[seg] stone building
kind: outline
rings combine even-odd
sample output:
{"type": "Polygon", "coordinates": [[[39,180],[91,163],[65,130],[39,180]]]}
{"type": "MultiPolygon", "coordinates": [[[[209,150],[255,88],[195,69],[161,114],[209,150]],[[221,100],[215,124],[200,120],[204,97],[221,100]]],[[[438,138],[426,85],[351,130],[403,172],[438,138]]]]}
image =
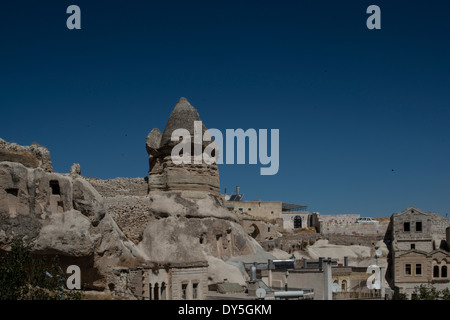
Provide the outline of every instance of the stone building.
{"type": "Polygon", "coordinates": [[[233,195],[227,195],[225,190],[225,193],[222,197],[224,201],[225,206],[230,210],[236,211],[240,213],[245,213],[253,217],[258,219],[267,221],[274,220],[280,217],[280,214],[282,210],[282,201],[263,201],[259,200],[247,201],[242,200],[244,195],[240,191],[240,187],[236,185],[236,193],[233,195]]]}
{"type": "Polygon", "coordinates": [[[311,226],[310,221],[311,216],[307,210],[306,212],[306,206],[283,203],[282,208],[283,206],[283,210],[280,216],[283,221],[283,229],[286,231],[291,232],[296,229],[303,228],[307,228],[311,226]]]}
{"type": "Polygon", "coordinates": [[[314,300],[329,300],[379,298],[384,296],[385,283],[383,282],[380,290],[369,289],[367,286],[367,281],[370,275],[367,272],[367,268],[350,266],[347,263],[343,264],[338,264],[336,259],[331,259],[319,258],[319,260],[304,260],[296,262],[296,267],[287,268],[269,267],[268,281],[268,285],[275,290],[301,290],[314,292],[314,300]]]}
{"type": "Polygon", "coordinates": [[[233,210],[240,213],[245,214],[257,219],[274,223],[281,220],[280,230],[289,231],[299,228],[308,228],[310,225],[310,215],[307,211],[307,206],[287,203],[280,201],[268,201],[254,200],[248,201],[242,200],[244,195],[240,192],[240,187],[236,186],[236,194],[230,196],[226,194],[222,195],[225,205],[229,210],[233,210]]]}
{"type": "Polygon", "coordinates": [[[410,297],[416,287],[422,284],[430,283],[439,290],[446,288],[450,288],[450,279],[448,273],[448,269],[450,265],[450,254],[448,245],[449,241],[449,231],[450,221],[437,214],[426,212],[412,206],[400,212],[392,215],[392,262],[391,271],[393,275],[393,284],[396,294],[402,293],[410,297]]]}
{"type": "Polygon", "coordinates": [[[225,204],[229,209],[235,210],[239,212],[248,214],[256,218],[268,221],[270,220],[274,220],[280,217],[280,214],[282,210],[282,201],[264,201],[256,200],[254,201],[226,201],[225,204]]]}
{"type": "Polygon", "coordinates": [[[208,291],[208,264],[205,262],[195,262],[193,263],[177,263],[155,264],[151,266],[146,265],[132,268],[115,268],[114,273],[116,278],[109,288],[114,296],[122,296],[129,297],[130,293],[138,300],[204,300],[208,291]]]}

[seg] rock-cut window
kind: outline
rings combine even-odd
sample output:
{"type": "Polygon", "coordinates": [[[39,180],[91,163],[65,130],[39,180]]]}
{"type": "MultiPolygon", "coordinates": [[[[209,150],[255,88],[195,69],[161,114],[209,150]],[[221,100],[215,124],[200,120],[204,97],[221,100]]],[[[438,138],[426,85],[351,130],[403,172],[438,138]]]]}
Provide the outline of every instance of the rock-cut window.
{"type": "Polygon", "coordinates": [[[51,180],[50,183],[50,187],[53,195],[60,195],[61,193],[60,194],[60,189],[59,182],[56,180],[51,180]]]}

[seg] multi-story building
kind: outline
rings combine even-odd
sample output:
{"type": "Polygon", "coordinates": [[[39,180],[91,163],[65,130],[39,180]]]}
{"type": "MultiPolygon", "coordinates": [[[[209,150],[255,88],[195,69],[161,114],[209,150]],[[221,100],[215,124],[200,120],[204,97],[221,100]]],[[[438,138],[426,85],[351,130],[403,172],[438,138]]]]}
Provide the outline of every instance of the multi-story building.
{"type": "Polygon", "coordinates": [[[446,288],[450,288],[450,278],[448,274],[448,269],[450,266],[449,238],[450,230],[450,221],[437,214],[425,212],[412,206],[400,212],[392,215],[392,234],[391,271],[393,275],[393,284],[396,294],[402,293],[410,297],[418,286],[422,284],[431,284],[439,290],[446,288]]]}
{"type": "Polygon", "coordinates": [[[299,228],[306,228],[310,226],[310,223],[309,219],[310,215],[305,205],[292,204],[279,201],[270,201],[252,200],[248,201],[242,200],[244,194],[240,193],[240,187],[237,185],[235,195],[230,195],[224,194],[223,196],[225,205],[228,209],[247,214],[255,218],[267,221],[274,221],[281,218],[282,220],[282,229],[289,231],[299,228]]]}

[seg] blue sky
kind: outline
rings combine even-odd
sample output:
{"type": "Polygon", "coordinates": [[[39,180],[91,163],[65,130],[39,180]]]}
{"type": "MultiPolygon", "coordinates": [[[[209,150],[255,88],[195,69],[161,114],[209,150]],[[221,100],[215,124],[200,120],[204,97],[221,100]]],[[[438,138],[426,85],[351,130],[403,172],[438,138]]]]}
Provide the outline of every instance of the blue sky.
{"type": "Polygon", "coordinates": [[[55,1],[7,1],[2,1],[0,12],[0,74],[1,138],[27,146],[36,141],[50,149],[55,172],[67,172],[73,162],[80,162],[83,175],[105,179],[117,177],[145,177],[148,170],[145,138],[153,127],[163,128],[177,100],[183,95],[195,106],[207,127],[221,129],[280,129],[280,170],[275,176],[260,176],[260,165],[219,165],[221,187],[229,192],[239,185],[246,200],[277,200],[308,205],[309,210],[327,214],[359,213],[363,216],[388,216],[411,205],[444,215],[450,211],[450,26],[448,19],[450,8],[448,1],[266,1],[55,1]],[[81,8],[81,30],[68,30],[66,8],[74,3],[81,8]],[[368,30],[366,8],[374,3],[381,8],[381,30],[368,30]]]}

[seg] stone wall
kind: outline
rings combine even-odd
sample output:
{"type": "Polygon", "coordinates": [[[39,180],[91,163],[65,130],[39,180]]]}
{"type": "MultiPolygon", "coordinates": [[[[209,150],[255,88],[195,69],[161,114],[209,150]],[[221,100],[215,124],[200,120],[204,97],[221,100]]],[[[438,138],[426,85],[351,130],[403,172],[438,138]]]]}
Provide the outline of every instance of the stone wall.
{"type": "Polygon", "coordinates": [[[315,214],[319,215],[319,219],[325,224],[340,224],[338,225],[355,223],[356,219],[360,218],[360,214],[348,214],[328,215],[320,215],[317,213],[315,214]]]}
{"type": "Polygon", "coordinates": [[[105,207],[108,213],[110,214],[127,238],[136,244],[142,240],[144,230],[153,215],[150,211],[150,201],[148,197],[130,196],[119,195],[115,197],[104,198],[105,207]]]}
{"type": "Polygon", "coordinates": [[[102,180],[97,178],[85,178],[104,198],[105,207],[107,211],[113,218],[119,227],[130,240],[137,244],[142,240],[143,232],[148,222],[153,215],[150,211],[150,201],[147,195],[148,191],[148,185],[147,178],[118,178],[106,180],[102,180]]]}
{"type": "Polygon", "coordinates": [[[256,218],[267,220],[271,220],[279,218],[282,208],[282,201],[225,201],[225,206],[233,209],[240,212],[243,212],[256,218]]]}
{"type": "Polygon", "coordinates": [[[386,233],[389,225],[389,221],[382,221],[378,223],[354,223],[332,224],[323,224],[321,227],[321,234],[333,234],[356,235],[360,236],[369,235],[380,235],[384,236],[386,233]]]}
{"type": "MultiPolygon", "coordinates": [[[[433,242],[430,240],[422,240],[420,241],[413,241],[414,246],[415,244],[415,249],[418,250],[422,251],[429,252],[433,250],[433,242]]],[[[406,251],[411,249],[411,241],[397,241],[395,246],[396,250],[402,251],[406,251]]]]}
{"type": "Polygon", "coordinates": [[[313,213],[310,218],[311,226],[315,227],[318,233],[329,235],[335,234],[360,236],[369,235],[385,235],[388,230],[389,224],[388,220],[379,221],[379,223],[357,223],[356,220],[361,216],[358,214],[326,215],[321,215],[318,213],[313,213]]]}
{"type": "Polygon", "coordinates": [[[289,253],[290,254],[297,250],[304,248],[304,246],[313,244],[320,239],[327,239],[330,244],[345,245],[357,245],[373,247],[379,241],[384,239],[384,235],[354,235],[332,234],[325,235],[309,233],[310,234],[297,234],[276,239],[261,242],[261,246],[267,251],[275,249],[279,249],[289,253]]]}
{"type": "Polygon", "coordinates": [[[146,196],[148,193],[148,183],[147,178],[117,178],[113,179],[103,180],[96,178],[91,177],[89,178],[84,178],[104,197],[114,197],[118,195],[127,196],[146,196]]]}
{"type": "Polygon", "coordinates": [[[431,222],[431,229],[433,240],[434,240],[439,243],[440,241],[445,240],[446,240],[447,244],[449,243],[447,239],[447,235],[448,231],[447,230],[450,226],[450,219],[446,219],[441,216],[441,215],[437,214],[433,214],[433,218],[431,222]]]}

